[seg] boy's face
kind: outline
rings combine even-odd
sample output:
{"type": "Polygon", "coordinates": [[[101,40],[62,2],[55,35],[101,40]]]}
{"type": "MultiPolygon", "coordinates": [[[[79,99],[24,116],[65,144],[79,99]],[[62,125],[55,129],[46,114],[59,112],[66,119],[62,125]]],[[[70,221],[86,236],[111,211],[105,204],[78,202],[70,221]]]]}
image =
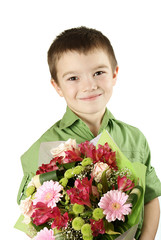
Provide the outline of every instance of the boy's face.
{"type": "Polygon", "coordinates": [[[102,115],[104,113],[106,105],[111,97],[114,84],[115,86],[118,70],[118,66],[113,74],[109,59],[107,53],[101,49],[96,49],[86,54],[80,53],[74,51],[70,51],[65,53],[61,56],[57,63],[57,74],[58,84],[56,84],[54,80],[51,81],[56,90],[60,96],[64,97],[67,103],[68,107],[80,117],[90,114],[95,114],[97,113],[102,115]]]}

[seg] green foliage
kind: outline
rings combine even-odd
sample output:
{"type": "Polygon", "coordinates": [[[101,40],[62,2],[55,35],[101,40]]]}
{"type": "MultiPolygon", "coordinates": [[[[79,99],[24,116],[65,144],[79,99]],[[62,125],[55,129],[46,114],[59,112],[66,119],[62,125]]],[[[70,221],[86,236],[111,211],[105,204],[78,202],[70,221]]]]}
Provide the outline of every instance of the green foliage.
{"type": "Polygon", "coordinates": [[[106,193],[108,190],[108,184],[106,175],[106,171],[107,170],[103,171],[101,178],[101,183],[103,187],[102,190],[103,193],[106,193]]]}

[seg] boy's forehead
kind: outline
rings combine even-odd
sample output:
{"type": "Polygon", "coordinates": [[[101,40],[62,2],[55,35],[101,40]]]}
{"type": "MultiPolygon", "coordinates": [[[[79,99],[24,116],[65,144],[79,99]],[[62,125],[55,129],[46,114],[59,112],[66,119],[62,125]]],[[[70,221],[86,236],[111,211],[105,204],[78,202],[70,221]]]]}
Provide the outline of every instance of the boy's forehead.
{"type": "Polygon", "coordinates": [[[61,70],[61,71],[66,69],[64,68],[69,68],[71,69],[77,66],[81,65],[81,63],[85,63],[86,65],[87,66],[92,67],[103,66],[105,67],[105,65],[107,66],[111,65],[109,59],[108,52],[100,48],[98,49],[94,49],[90,51],[83,53],[85,52],[71,51],[63,52],[57,61],[57,71],[61,70]],[[87,62],[84,61],[88,60],[87,61],[87,62]]]}

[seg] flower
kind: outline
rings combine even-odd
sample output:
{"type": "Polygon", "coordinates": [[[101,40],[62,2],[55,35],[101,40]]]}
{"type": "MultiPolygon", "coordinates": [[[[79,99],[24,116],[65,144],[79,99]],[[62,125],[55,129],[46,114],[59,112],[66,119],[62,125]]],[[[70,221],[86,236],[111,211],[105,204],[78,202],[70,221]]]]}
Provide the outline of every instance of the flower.
{"type": "Polygon", "coordinates": [[[133,188],[135,185],[132,181],[125,176],[122,177],[122,179],[119,175],[117,179],[118,190],[124,191],[124,192],[129,190],[133,188]]]}
{"type": "Polygon", "coordinates": [[[65,178],[69,179],[73,177],[75,176],[73,175],[79,175],[84,169],[84,167],[82,166],[76,166],[76,167],[66,170],[65,174],[64,175],[65,178]]]}
{"type": "Polygon", "coordinates": [[[104,217],[103,210],[104,209],[99,208],[95,208],[93,211],[93,218],[97,221],[103,218],[104,217]]]}
{"type": "Polygon", "coordinates": [[[69,179],[73,177],[74,176],[73,169],[67,169],[65,172],[64,177],[67,179],[69,179]]]}
{"type": "Polygon", "coordinates": [[[46,227],[44,229],[40,230],[40,233],[39,231],[34,239],[35,240],[55,240],[55,237],[53,235],[53,230],[50,229],[49,231],[46,227]]]}
{"type": "Polygon", "coordinates": [[[98,149],[91,143],[87,141],[84,142],[78,145],[80,151],[85,157],[93,159],[93,160],[94,165],[95,163],[100,161],[101,162],[106,163],[112,168],[116,170],[118,169],[117,165],[116,164],[116,153],[112,151],[112,150],[109,146],[107,142],[102,146],[103,145],[98,145],[98,149]]]}
{"type": "Polygon", "coordinates": [[[24,215],[24,219],[23,222],[27,224],[29,224],[31,220],[31,217],[33,213],[33,206],[31,198],[31,196],[30,196],[24,200],[21,200],[20,209],[23,215],[24,215]]]}
{"type": "Polygon", "coordinates": [[[84,205],[80,205],[76,203],[73,205],[73,212],[76,214],[84,213],[83,212],[85,208],[84,205]]]}
{"type": "Polygon", "coordinates": [[[35,186],[31,186],[33,185],[29,186],[26,190],[26,196],[28,197],[32,195],[35,191],[35,186]]]}
{"type": "Polygon", "coordinates": [[[82,166],[77,166],[73,168],[73,174],[75,175],[79,175],[84,169],[84,167],[82,166]]]}
{"type": "Polygon", "coordinates": [[[34,198],[33,203],[35,206],[38,202],[42,202],[46,204],[47,204],[48,207],[55,207],[57,202],[59,202],[59,201],[62,196],[60,193],[60,191],[64,188],[57,182],[55,182],[51,180],[43,183],[43,185],[38,188],[36,193],[35,194],[35,200],[34,198]]]}
{"type": "Polygon", "coordinates": [[[103,196],[98,204],[98,206],[104,210],[103,212],[108,222],[115,221],[116,219],[124,221],[125,220],[124,215],[128,215],[131,211],[132,204],[130,203],[126,204],[127,198],[128,200],[128,195],[123,192],[119,190],[113,190],[109,191],[105,194],[103,196]]]}
{"type": "Polygon", "coordinates": [[[99,162],[95,163],[92,173],[95,181],[98,182],[100,182],[102,174],[105,170],[107,170],[106,173],[107,178],[109,178],[109,177],[111,173],[111,169],[108,165],[108,164],[102,162],[99,162]]]}
{"type": "Polygon", "coordinates": [[[80,156],[80,151],[79,153],[78,149],[75,149],[71,150],[65,151],[65,155],[66,153],[64,160],[63,159],[64,163],[68,163],[73,162],[82,161],[82,158],[80,156]]]}
{"type": "Polygon", "coordinates": [[[68,182],[68,179],[64,177],[65,178],[61,178],[59,182],[63,187],[67,187],[66,186],[68,182]]]}
{"type": "Polygon", "coordinates": [[[67,190],[67,194],[69,195],[71,203],[73,204],[76,203],[82,205],[86,205],[90,207],[91,205],[90,201],[90,197],[89,196],[91,192],[92,194],[92,182],[93,178],[90,179],[90,182],[87,177],[83,179],[82,178],[82,183],[78,178],[75,182],[75,188],[70,188],[72,189],[67,190]]]}
{"type": "Polygon", "coordinates": [[[46,164],[42,164],[36,172],[36,175],[44,173],[53,171],[58,170],[58,166],[56,165],[57,161],[58,163],[62,161],[63,157],[57,157],[53,158],[50,162],[51,163],[46,164]]]}
{"type": "Polygon", "coordinates": [[[51,226],[51,228],[57,228],[58,230],[63,227],[67,227],[69,218],[68,214],[66,211],[62,216],[61,214],[59,208],[56,215],[54,218],[54,220],[51,226]]]}
{"type": "MultiPolygon", "coordinates": [[[[44,183],[37,185],[33,174],[31,181],[26,188],[25,193],[27,197],[25,201],[21,200],[21,206],[26,225],[30,222],[35,226],[33,237],[36,231],[39,232],[34,239],[37,240],[52,240],[57,238],[78,239],[91,240],[97,238],[102,239],[108,235],[111,237],[117,231],[122,233],[131,227],[129,220],[131,216],[126,216],[127,220],[125,223],[125,216],[131,213],[131,209],[135,204],[137,199],[132,200],[132,193],[135,189],[134,182],[135,178],[130,170],[126,168],[118,169],[116,159],[116,152],[113,152],[107,142],[104,146],[100,145],[96,148],[94,145],[87,141],[81,144],[76,149],[76,145],[72,145],[69,140],[69,146],[63,144],[58,149],[53,149],[53,158],[49,164],[43,164],[38,170],[36,174],[46,173],[45,175],[35,177],[40,179],[43,177],[44,183]],[[54,181],[51,172],[57,173],[58,181],[54,181]],[[132,192],[128,190],[134,189],[132,192]],[[124,229],[121,228],[126,225],[124,229]],[[45,181],[51,179],[53,180],[47,181],[45,181]]],[[[135,211],[132,217],[135,215],[135,211]]]]}
{"type": "Polygon", "coordinates": [[[34,211],[31,217],[33,218],[33,223],[38,226],[39,225],[43,224],[50,220],[51,219],[55,218],[59,213],[60,211],[58,207],[50,208],[52,207],[47,207],[47,204],[41,203],[43,202],[38,202],[37,204],[33,206],[34,210],[34,211]]]}
{"type": "Polygon", "coordinates": [[[97,221],[96,221],[92,219],[90,219],[91,227],[93,236],[97,236],[99,234],[104,234],[105,232],[104,223],[103,225],[103,220],[101,219],[97,221]]]}
{"type": "Polygon", "coordinates": [[[92,234],[91,227],[92,226],[88,223],[84,224],[81,228],[81,233],[86,236],[88,236],[92,234]]]}
{"type": "Polygon", "coordinates": [[[75,139],[68,139],[65,143],[61,143],[57,148],[52,148],[50,151],[53,156],[54,157],[58,157],[62,156],[64,158],[66,154],[65,155],[65,151],[69,150],[73,150],[73,148],[76,148],[76,143],[75,139]]]}
{"type": "Polygon", "coordinates": [[[80,228],[84,225],[85,221],[80,217],[75,217],[72,222],[72,226],[73,228],[74,229],[78,231],[82,229],[80,228]]]}

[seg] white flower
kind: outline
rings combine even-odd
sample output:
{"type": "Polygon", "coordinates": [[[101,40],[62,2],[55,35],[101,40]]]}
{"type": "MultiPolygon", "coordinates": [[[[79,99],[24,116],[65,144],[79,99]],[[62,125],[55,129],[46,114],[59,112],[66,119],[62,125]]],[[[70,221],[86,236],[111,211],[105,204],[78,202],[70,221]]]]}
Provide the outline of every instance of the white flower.
{"type": "Polygon", "coordinates": [[[76,140],[74,139],[68,139],[65,143],[61,143],[57,148],[52,148],[50,151],[53,157],[61,156],[65,157],[65,151],[72,150],[74,148],[76,148],[76,140]]]}
{"type": "Polygon", "coordinates": [[[21,212],[24,216],[24,218],[23,222],[27,224],[29,224],[31,220],[30,216],[31,217],[33,213],[33,209],[32,204],[31,196],[30,196],[24,200],[21,200],[20,207],[21,212]]]}
{"type": "Polygon", "coordinates": [[[94,179],[96,182],[100,182],[102,174],[105,170],[107,170],[106,173],[106,177],[109,178],[111,174],[111,169],[108,165],[108,164],[101,162],[97,162],[94,166],[94,168],[92,172],[94,179]]]}

